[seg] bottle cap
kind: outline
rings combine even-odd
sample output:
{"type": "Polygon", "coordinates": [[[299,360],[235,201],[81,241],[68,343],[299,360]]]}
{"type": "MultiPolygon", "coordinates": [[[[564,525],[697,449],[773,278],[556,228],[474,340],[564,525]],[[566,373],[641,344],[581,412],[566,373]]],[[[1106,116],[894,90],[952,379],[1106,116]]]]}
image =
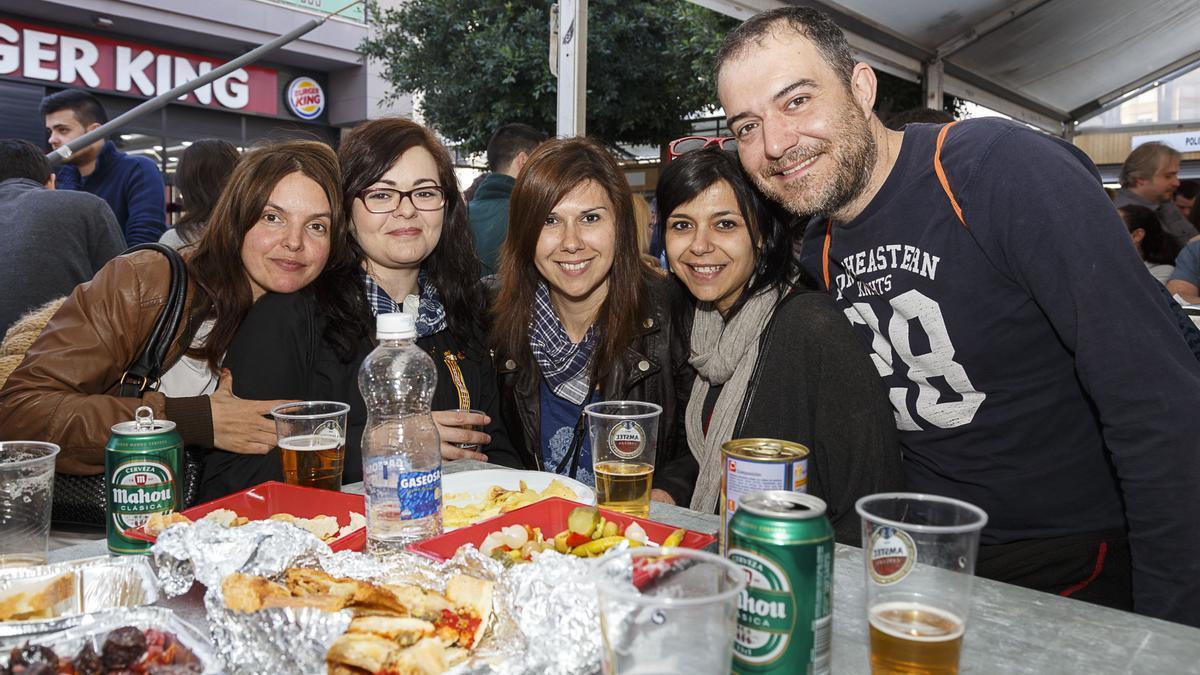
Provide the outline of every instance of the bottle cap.
{"type": "Polygon", "coordinates": [[[385,313],[377,315],[377,327],[376,336],[377,340],[413,339],[417,338],[415,320],[412,315],[403,313],[385,313]]]}

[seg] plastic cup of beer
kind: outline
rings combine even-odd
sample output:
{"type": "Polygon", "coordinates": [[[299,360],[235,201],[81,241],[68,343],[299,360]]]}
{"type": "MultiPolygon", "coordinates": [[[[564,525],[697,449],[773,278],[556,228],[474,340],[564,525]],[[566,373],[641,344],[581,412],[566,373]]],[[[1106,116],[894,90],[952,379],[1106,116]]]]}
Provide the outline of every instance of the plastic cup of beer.
{"type": "Polygon", "coordinates": [[[639,547],[606,563],[605,572],[613,577],[598,581],[598,597],[602,644],[602,672],[608,675],[663,675],[683,673],[689,675],[726,675],[730,672],[737,621],[738,599],[748,583],[745,570],[720,556],[694,549],[639,547]],[[636,587],[632,582],[632,570],[640,570],[648,580],[636,587]]]}
{"type": "Polygon", "coordinates": [[[861,517],[872,674],[895,674],[950,675],[957,674],[963,636],[966,628],[980,532],[988,520],[984,510],[958,499],[914,493],[882,493],[859,498],[855,507],[861,517]]]}
{"type": "Polygon", "coordinates": [[[55,460],[60,449],[56,444],[40,442],[11,441],[0,443],[0,567],[35,565],[46,563],[54,481],[55,460]]]}
{"type": "Polygon", "coordinates": [[[340,491],[343,471],[348,404],[330,401],[309,401],[276,406],[271,412],[276,424],[278,445],[284,478],[288,484],[340,491]]]}
{"type": "Polygon", "coordinates": [[[652,403],[619,400],[594,403],[583,408],[588,422],[598,505],[603,508],[643,518],[649,517],[650,494],[655,463],[658,420],[663,407],[652,403]]]}
{"type": "MultiPolygon", "coordinates": [[[[456,446],[465,450],[479,451],[479,443],[460,443],[456,446]]],[[[476,409],[458,408],[456,412],[473,414],[486,416],[486,412],[476,409]]],[[[473,431],[480,431],[481,427],[474,425],[463,425],[463,428],[469,429],[473,431]]]]}

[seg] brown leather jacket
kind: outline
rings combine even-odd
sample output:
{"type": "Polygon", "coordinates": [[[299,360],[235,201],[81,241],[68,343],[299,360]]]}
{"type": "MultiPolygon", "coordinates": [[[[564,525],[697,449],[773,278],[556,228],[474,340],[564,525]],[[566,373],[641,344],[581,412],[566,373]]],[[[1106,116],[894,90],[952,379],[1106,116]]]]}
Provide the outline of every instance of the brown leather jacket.
{"type": "MultiPolygon", "coordinates": [[[[167,298],[170,278],[169,263],[155,251],[141,251],[117,257],[105,265],[90,282],[79,285],[49,322],[0,391],[0,439],[49,441],[60,446],[56,469],[63,473],[86,475],[104,472],[104,447],[114,423],[132,420],[137,406],[151,405],[156,418],[174,420],[185,444],[212,446],[212,420],[208,397],[169,398],[159,392],[149,392],[141,399],[115,396],[122,373],[141,351],[167,298]]],[[[171,348],[164,368],[179,360],[209,309],[195,302],[195,286],[189,282],[185,320],[171,348]]]]}
{"type": "MultiPolygon", "coordinates": [[[[641,321],[637,335],[621,356],[619,363],[609,364],[603,387],[603,400],[635,400],[655,403],[664,407],[659,419],[654,487],[666,490],[678,503],[687,504],[694,486],[696,472],[676,471],[668,475],[658,470],[689,453],[683,418],[695,373],[688,361],[692,305],[677,284],[668,279],[656,279],[650,289],[649,315],[641,321]]],[[[536,364],[523,364],[507,355],[496,353],[496,362],[501,394],[501,412],[514,448],[527,469],[553,471],[554,467],[543,467],[540,443],[540,394],[541,376],[536,364]]]]}

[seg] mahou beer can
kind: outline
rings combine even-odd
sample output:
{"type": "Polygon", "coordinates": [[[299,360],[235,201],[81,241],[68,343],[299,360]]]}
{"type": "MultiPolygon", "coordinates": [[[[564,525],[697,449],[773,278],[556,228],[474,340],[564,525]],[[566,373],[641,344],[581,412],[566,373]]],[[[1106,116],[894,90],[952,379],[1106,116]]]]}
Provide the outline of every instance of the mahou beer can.
{"type": "Polygon", "coordinates": [[[763,438],[732,439],[721,446],[724,465],[721,487],[721,514],[722,518],[721,553],[727,552],[728,529],[741,497],[752,492],[775,490],[807,492],[807,466],[809,450],[803,445],[789,441],[763,438]]]}
{"type": "Polygon", "coordinates": [[[183,445],[174,422],[154,420],[151,407],[141,406],[135,412],[135,420],[114,425],[105,452],[106,484],[106,526],[108,549],[113,554],[144,554],[149,552],[151,543],[124,537],[126,529],[141,527],[153,514],[173,512],[180,507],[183,445]]]}
{"type": "Polygon", "coordinates": [[[728,559],[745,570],[748,583],[738,600],[738,616],[732,672],[742,674],[756,673],[825,674],[830,673],[831,659],[833,560],[833,529],[826,515],[826,504],[820,499],[807,494],[788,491],[764,491],[743,495],[729,530],[728,559]]]}

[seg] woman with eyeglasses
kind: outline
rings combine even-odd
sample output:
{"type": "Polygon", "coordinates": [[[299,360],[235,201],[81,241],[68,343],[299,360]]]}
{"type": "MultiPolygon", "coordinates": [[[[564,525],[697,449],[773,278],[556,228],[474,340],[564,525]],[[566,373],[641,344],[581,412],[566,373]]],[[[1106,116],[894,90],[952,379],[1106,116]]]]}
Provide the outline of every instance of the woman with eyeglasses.
{"type": "Polygon", "coordinates": [[[732,439],[764,437],[798,442],[809,448],[808,492],[826,500],[838,541],[859,544],[860,531],[853,503],[863,495],[901,488],[900,453],[893,416],[878,373],[862,350],[847,321],[828,296],[803,287],[788,226],[778,223],[744,174],[734,154],[712,146],[684,154],[667,166],[658,180],[657,199],[670,272],[695,297],[696,305],[690,336],[690,362],[698,371],[687,406],[685,425],[690,454],[665,470],[667,474],[699,472],[689,507],[711,513],[718,507],[723,464],[720,445],[732,439]]]}
{"type": "MultiPolygon", "coordinates": [[[[339,152],[347,210],[355,237],[364,254],[362,275],[371,314],[403,311],[416,315],[418,344],[430,354],[438,368],[438,381],[433,403],[434,419],[438,426],[444,459],[469,458],[520,467],[500,418],[496,375],[487,346],[486,303],[480,279],[481,267],[449,153],[427,128],[404,118],[382,118],[363,123],[343,139],[339,152]]],[[[360,401],[351,401],[353,415],[360,401]]]]}
{"type": "MultiPolygon", "coordinates": [[[[361,440],[367,413],[356,378],[363,359],[374,347],[374,315],[400,311],[416,315],[417,345],[430,354],[437,368],[437,385],[431,408],[439,431],[443,459],[473,458],[516,467],[521,466],[500,420],[496,375],[486,346],[485,305],[477,280],[479,267],[450,157],[439,141],[423,126],[402,118],[379,118],[360,125],[343,139],[339,151],[342,191],[340,204],[350,223],[360,270],[346,283],[345,310],[356,318],[356,351],[346,359],[321,337],[326,319],[309,299],[296,295],[267,296],[246,319],[252,339],[234,343],[225,361],[235,367],[252,368],[265,361],[284,374],[258,385],[278,398],[333,400],[350,404],[342,484],[362,481],[361,440]],[[459,412],[474,409],[485,413],[459,412]]],[[[265,480],[281,480],[281,468],[277,461],[220,484],[222,495],[265,480]]]]}
{"type": "MultiPolygon", "coordinates": [[[[641,260],[629,185],[612,155],[593,140],[574,138],[548,141],[536,150],[518,175],[511,198],[508,235],[501,250],[500,287],[492,312],[494,318],[493,335],[500,374],[505,419],[526,467],[567,475],[590,485],[594,483],[591,448],[582,411],[590,403],[603,400],[636,400],[662,405],[657,442],[657,470],[687,451],[683,436],[682,414],[692,377],[687,361],[687,337],[678,330],[688,313],[686,299],[667,279],[661,279],[641,260]]],[[[656,470],[653,486],[681,501],[690,493],[692,479],[684,469],[669,480],[656,470]]]]}

